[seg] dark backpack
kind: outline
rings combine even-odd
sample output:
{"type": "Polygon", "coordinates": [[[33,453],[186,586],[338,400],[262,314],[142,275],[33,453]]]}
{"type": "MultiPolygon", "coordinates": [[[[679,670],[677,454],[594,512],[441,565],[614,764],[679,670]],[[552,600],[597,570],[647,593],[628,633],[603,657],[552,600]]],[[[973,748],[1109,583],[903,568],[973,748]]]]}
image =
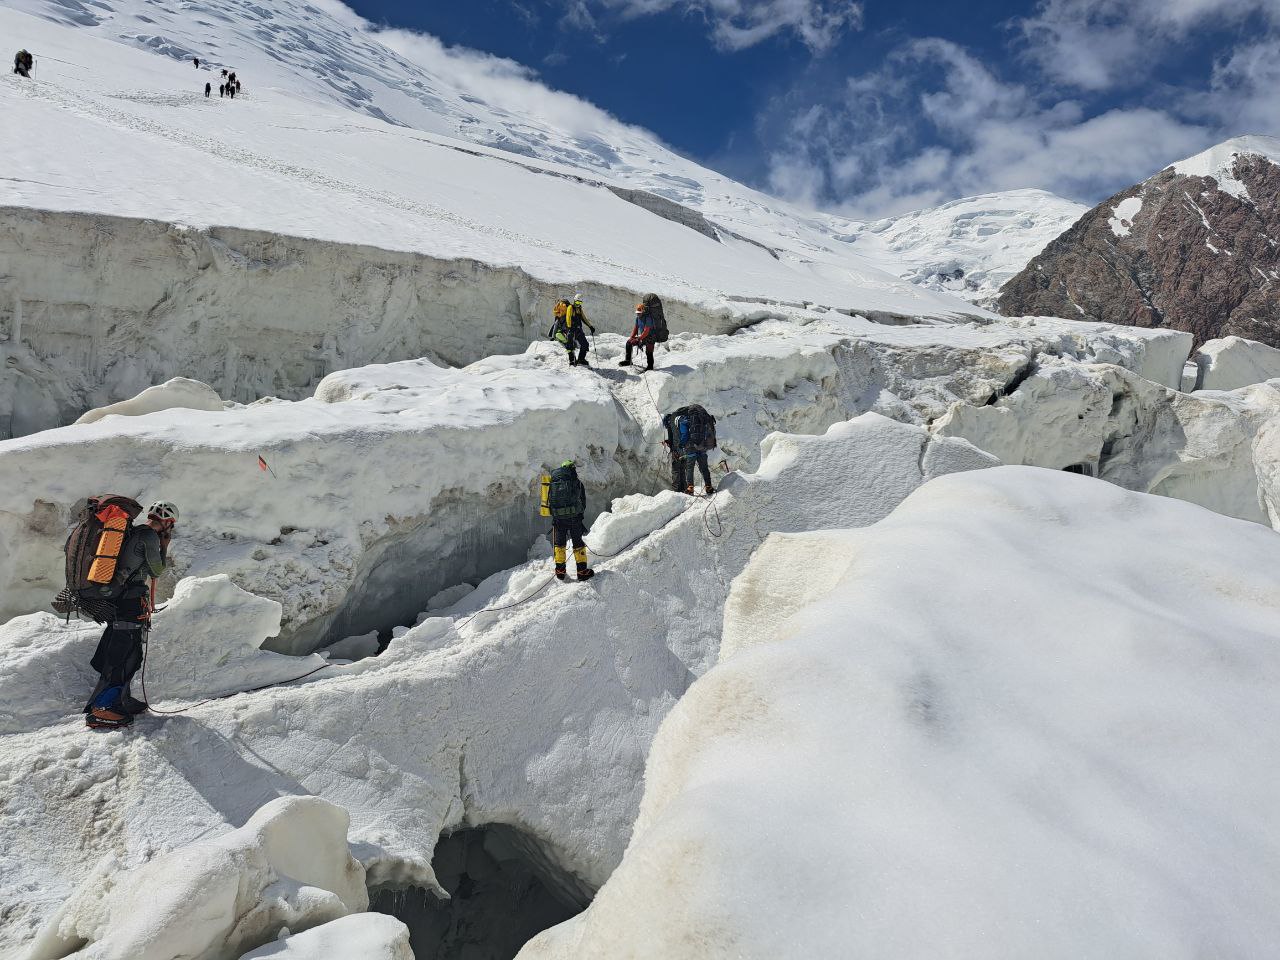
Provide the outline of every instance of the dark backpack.
{"type": "Polygon", "coordinates": [[[710,451],[718,445],[715,428],[716,420],[701,405],[693,404],[676,412],[676,425],[677,437],[682,440],[682,452],[686,454],[710,451]]]}
{"type": "Polygon", "coordinates": [[[551,472],[547,498],[547,504],[550,515],[553,519],[584,515],[586,507],[584,489],[573,467],[561,467],[551,472]]]}
{"type": "Polygon", "coordinates": [[[121,570],[121,563],[130,535],[132,523],[142,512],[142,506],[136,501],[126,496],[111,494],[89,497],[65,545],[65,588],[54,601],[54,608],[65,615],[76,609],[87,613],[100,623],[109,618],[104,606],[119,597],[132,571],[121,570]]]}
{"type": "Polygon", "coordinates": [[[654,333],[653,338],[656,343],[666,342],[669,336],[669,332],[661,300],[656,294],[650,293],[643,296],[642,303],[652,320],[654,333]]]}

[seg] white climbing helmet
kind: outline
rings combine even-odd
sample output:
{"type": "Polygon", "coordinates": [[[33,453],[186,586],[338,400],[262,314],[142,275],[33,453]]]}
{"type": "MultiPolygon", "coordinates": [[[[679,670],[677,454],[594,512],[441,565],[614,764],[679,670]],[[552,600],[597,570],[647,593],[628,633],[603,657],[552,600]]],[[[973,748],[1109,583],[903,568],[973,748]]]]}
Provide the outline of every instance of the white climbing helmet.
{"type": "Polygon", "coordinates": [[[148,517],[153,518],[172,523],[176,523],[179,517],[179,512],[176,506],[166,501],[157,501],[148,508],[148,517]]]}

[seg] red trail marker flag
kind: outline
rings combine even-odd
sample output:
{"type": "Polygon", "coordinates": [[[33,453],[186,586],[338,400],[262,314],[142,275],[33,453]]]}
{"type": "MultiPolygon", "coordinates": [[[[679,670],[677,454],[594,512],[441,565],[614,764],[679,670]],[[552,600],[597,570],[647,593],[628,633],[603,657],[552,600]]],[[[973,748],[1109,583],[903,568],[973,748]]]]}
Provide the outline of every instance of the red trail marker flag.
{"type": "Polygon", "coordinates": [[[270,472],[273,478],[276,478],[274,471],[268,464],[262,456],[259,454],[257,459],[260,470],[266,472],[270,472]]]}

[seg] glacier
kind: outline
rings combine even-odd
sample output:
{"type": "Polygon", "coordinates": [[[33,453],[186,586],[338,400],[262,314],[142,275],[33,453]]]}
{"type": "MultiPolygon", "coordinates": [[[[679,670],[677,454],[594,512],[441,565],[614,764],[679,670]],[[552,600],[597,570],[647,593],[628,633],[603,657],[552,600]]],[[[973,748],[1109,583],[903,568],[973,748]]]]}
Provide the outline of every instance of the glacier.
{"type": "Polygon", "coordinates": [[[37,53],[36,78],[0,77],[0,111],[42,136],[42,150],[6,154],[0,208],[0,955],[34,960],[440,958],[898,956],[1262,956],[1275,938],[1275,670],[1280,469],[1280,371],[1262,345],[1227,340],[1192,351],[1190,334],[991,313],[995,292],[1082,209],[1038,190],[980,196],[874,223],[798,208],[740,185],[497,59],[479,66],[425,38],[378,28],[333,0],[233,4],[8,0],[0,28],[37,53]],[[86,497],[110,489],[183,509],[137,694],[153,705],[127,732],[91,733],[81,723],[99,626],[53,616],[68,525],[86,497]],[[571,456],[588,487],[592,583],[556,583],[537,495],[539,474],[571,456]],[[661,415],[696,401],[718,418],[713,498],[671,492],[661,415]],[[656,290],[673,328],[651,374],[617,368],[636,299],[656,290]],[[599,329],[585,369],[544,339],[554,300],[578,292],[599,329]],[[246,85],[234,103],[202,98],[203,81],[230,64],[246,85]]]}

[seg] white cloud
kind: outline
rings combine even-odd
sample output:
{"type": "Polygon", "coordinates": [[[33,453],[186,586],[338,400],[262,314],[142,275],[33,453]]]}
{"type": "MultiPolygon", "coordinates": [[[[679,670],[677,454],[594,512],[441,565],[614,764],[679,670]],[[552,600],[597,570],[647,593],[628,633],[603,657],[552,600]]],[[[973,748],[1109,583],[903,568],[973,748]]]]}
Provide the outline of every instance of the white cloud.
{"type": "Polygon", "coordinates": [[[1038,186],[1076,199],[1096,200],[1218,140],[1219,124],[1189,121],[1161,110],[1135,106],[1087,116],[1082,103],[1068,99],[1042,104],[1025,85],[1005,82],[966,50],[944,39],[910,41],[892,53],[880,70],[850,79],[837,96],[801,112],[784,100],[775,105],[773,119],[761,131],[763,138],[783,145],[772,152],[769,162],[769,187],[809,206],[839,206],[854,216],[884,216],[978,193],[1038,186]]]}
{"type": "Polygon", "coordinates": [[[675,11],[696,15],[706,19],[717,46],[730,51],[742,50],[779,35],[794,35],[815,53],[824,52],[832,47],[846,31],[858,28],[862,23],[863,5],[857,0],[565,0],[569,8],[592,6],[615,13],[625,18],[633,18],[675,11]]]}
{"type": "Polygon", "coordinates": [[[1243,133],[1280,133],[1280,45],[1280,36],[1273,36],[1236,48],[1229,56],[1215,66],[1209,92],[1202,102],[1204,107],[1221,126],[1243,133]]]}
{"type": "Polygon", "coordinates": [[[1092,92],[1133,85],[1148,77],[1164,49],[1186,40],[1203,29],[1234,26],[1255,15],[1273,27],[1280,22],[1280,0],[1042,0],[1033,16],[1013,21],[1023,40],[1023,55],[1054,82],[1092,92]]]}

